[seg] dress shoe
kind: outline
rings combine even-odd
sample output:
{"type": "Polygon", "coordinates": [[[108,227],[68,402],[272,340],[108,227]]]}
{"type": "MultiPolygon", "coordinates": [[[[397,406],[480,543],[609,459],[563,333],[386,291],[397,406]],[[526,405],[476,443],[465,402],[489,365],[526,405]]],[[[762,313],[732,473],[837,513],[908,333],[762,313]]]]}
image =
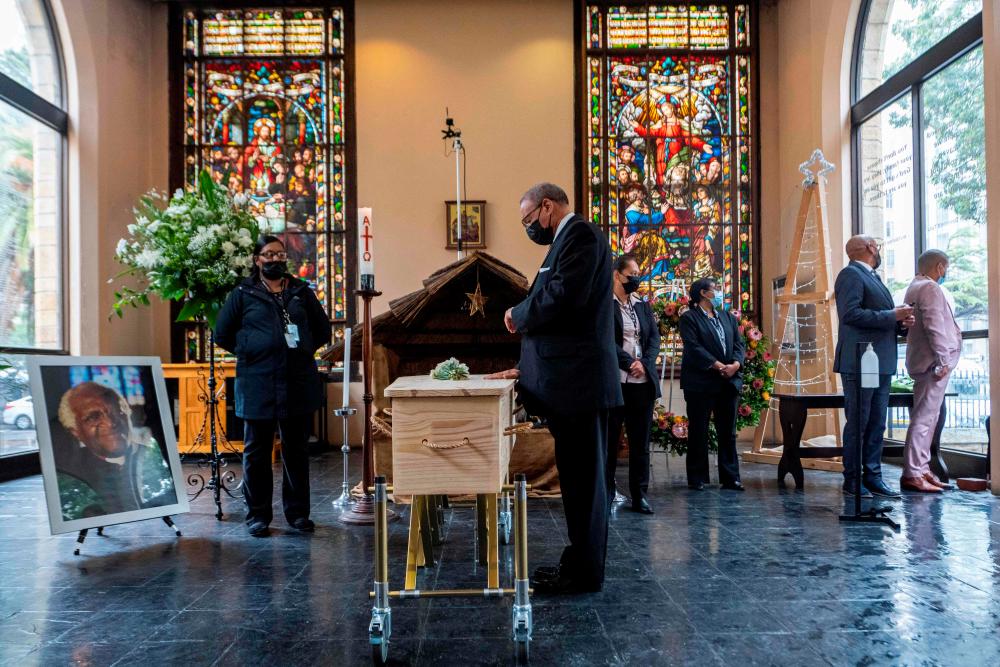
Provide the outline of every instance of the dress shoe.
{"type": "Polygon", "coordinates": [[[900,481],[900,486],[902,490],[927,493],[941,493],[942,489],[929,481],[922,477],[902,477],[900,481]]]}
{"type": "Polygon", "coordinates": [[[563,575],[552,578],[536,579],[532,581],[532,586],[535,594],[550,595],[563,595],[588,593],[601,591],[602,586],[599,584],[586,584],[579,582],[563,575]]]}
{"type": "Polygon", "coordinates": [[[864,488],[871,492],[874,496],[893,499],[899,499],[903,496],[899,492],[894,490],[887,486],[881,478],[863,481],[864,488]]]}
{"type": "Polygon", "coordinates": [[[953,485],[943,482],[932,472],[929,471],[924,474],[923,478],[928,482],[933,485],[943,490],[951,490],[954,488],[953,485]]]}
{"type": "Polygon", "coordinates": [[[702,491],[705,487],[704,483],[700,482],[695,483],[689,483],[688,488],[692,490],[702,491]]]}
{"type": "Polygon", "coordinates": [[[265,537],[269,535],[269,525],[261,521],[253,521],[248,524],[248,533],[253,537],[265,537]]]}
{"type": "MultiPolygon", "coordinates": [[[[852,497],[855,495],[854,490],[854,483],[845,483],[842,488],[843,494],[846,496],[852,497]]],[[[862,488],[861,498],[866,499],[870,499],[873,497],[871,493],[863,487],[862,488]]]]}
{"type": "Polygon", "coordinates": [[[721,485],[721,489],[727,490],[743,492],[746,490],[742,482],[738,480],[733,482],[721,485]]]}
{"type": "Polygon", "coordinates": [[[650,515],[655,513],[654,511],[646,498],[640,498],[637,502],[633,501],[630,509],[634,512],[650,515]]]}
{"type": "Polygon", "coordinates": [[[314,532],[315,528],[315,525],[313,521],[304,517],[300,517],[291,522],[292,527],[301,532],[314,532]]]}

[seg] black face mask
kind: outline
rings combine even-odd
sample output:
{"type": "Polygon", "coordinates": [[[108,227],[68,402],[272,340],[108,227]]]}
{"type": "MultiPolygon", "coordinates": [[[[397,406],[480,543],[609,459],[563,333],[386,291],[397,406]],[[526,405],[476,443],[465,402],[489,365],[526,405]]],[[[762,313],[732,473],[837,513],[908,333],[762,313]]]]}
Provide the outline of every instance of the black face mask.
{"type": "Polygon", "coordinates": [[[284,276],[287,272],[287,261],[267,261],[262,264],[261,269],[261,274],[266,278],[270,280],[276,280],[284,276]]]}
{"type": "Polygon", "coordinates": [[[626,281],[623,285],[623,288],[626,294],[631,294],[635,292],[639,289],[641,285],[641,279],[637,276],[633,275],[626,277],[626,281]]]}
{"type": "Polygon", "coordinates": [[[554,239],[554,230],[550,227],[546,228],[541,226],[540,221],[540,217],[541,213],[539,213],[539,217],[526,227],[526,234],[534,243],[545,246],[553,244],[554,239]]]}
{"type": "Polygon", "coordinates": [[[875,259],[875,263],[873,269],[877,269],[881,266],[882,260],[881,256],[879,252],[876,252],[875,259]]]}

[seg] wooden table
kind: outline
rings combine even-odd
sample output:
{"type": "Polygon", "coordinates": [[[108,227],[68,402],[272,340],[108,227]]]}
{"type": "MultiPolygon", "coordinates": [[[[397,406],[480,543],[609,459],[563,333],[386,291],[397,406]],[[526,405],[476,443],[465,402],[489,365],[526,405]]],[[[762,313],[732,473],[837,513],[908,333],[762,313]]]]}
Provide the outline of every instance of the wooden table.
{"type": "MultiPolygon", "coordinates": [[[[209,367],[208,363],[165,363],[163,366],[164,378],[178,380],[178,446],[181,455],[209,453],[210,447],[206,426],[206,408],[209,367]]],[[[226,415],[227,407],[226,378],[235,377],[236,364],[231,362],[216,362],[215,367],[216,372],[217,422],[217,439],[219,450],[225,453],[241,453],[243,445],[242,440],[231,440],[226,437],[226,415]]]]}
{"type": "MultiPolygon", "coordinates": [[[[808,409],[842,409],[845,403],[844,394],[833,394],[774,394],[779,402],[779,417],[783,440],[782,455],[778,465],[778,488],[785,488],[785,475],[791,474],[798,489],[804,488],[804,475],[801,458],[830,458],[843,456],[843,447],[801,447],[801,437],[806,425],[808,409]]],[[[942,481],[948,481],[948,470],[940,454],[940,439],[946,416],[946,402],[942,401],[938,423],[932,439],[930,467],[942,481]]],[[[912,410],[914,397],[912,393],[894,393],[889,394],[889,407],[903,407],[912,410]]],[[[902,454],[902,445],[884,445],[883,453],[902,454]]]]}

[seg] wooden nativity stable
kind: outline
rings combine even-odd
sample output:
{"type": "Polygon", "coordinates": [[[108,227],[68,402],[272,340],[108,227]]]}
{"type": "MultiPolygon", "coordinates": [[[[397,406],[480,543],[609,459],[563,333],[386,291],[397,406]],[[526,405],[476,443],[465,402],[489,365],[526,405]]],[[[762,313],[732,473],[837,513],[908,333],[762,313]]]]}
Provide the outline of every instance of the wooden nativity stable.
{"type": "MultiPolygon", "coordinates": [[[[423,280],[422,288],[391,301],[387,312],[372,318],[373,368],[372,379],[375,421],[374,453],[376,474],[393,478],[390,398],[385,397],[385,389],[400,377],[426,375],[441,361],[454,357],[467,364],[472,374],[486,374],[511,368],[517,364],[520,352],[520,336],[506,332],[503,321],[505,311],[524,299],[529,289],[527,277],[488,253],[474,252],[465,258],[442,268],[423,280]]],[[[534,496],[559,495],[553,439],[546,429],[537,429],[517,435],[509,466],[511,476],[516,472],[526,473],[534,496]]],[[[361,334],[352,337],[351,360],[360,360],[363,341],[361,334]]],[[[343,360],[343,342],[327,351],[325,359],[334,363],[343,360]]]]}

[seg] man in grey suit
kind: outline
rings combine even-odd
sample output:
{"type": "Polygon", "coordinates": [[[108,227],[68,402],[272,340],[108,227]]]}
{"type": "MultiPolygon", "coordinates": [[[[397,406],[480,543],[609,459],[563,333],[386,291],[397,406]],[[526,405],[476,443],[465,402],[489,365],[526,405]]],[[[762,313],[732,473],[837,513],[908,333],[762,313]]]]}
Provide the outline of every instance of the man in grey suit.
{"type": "Polygon", "coordinates": [[[844,493],[852,496],[859,455],[862,461],[862,493],[898,499],[900,494],[886,485],[881,475],[881,458],[891,379],[897,368],[897,335],[906,335],[906,329],[914,323],[913,308],[908,305],[894,306],[892,295],[875,270],[881,265],[880,248],[874,239],[865,235],[856,235],[847,242],[845,250],[850,262],[838,275],[835,285],[835,294],[839,319],[839,333],[833,370],[840,374],[845,398],[845,423],[843,435],[844,493]],[[857,343],[870,343],[879,359],[879,388],[862,390],[859,404],[857,390],[860,381],[860,369],[857,362],[857,343]],[[859,414],[861,426],[860,433],[858,427],[859,414]]]}

